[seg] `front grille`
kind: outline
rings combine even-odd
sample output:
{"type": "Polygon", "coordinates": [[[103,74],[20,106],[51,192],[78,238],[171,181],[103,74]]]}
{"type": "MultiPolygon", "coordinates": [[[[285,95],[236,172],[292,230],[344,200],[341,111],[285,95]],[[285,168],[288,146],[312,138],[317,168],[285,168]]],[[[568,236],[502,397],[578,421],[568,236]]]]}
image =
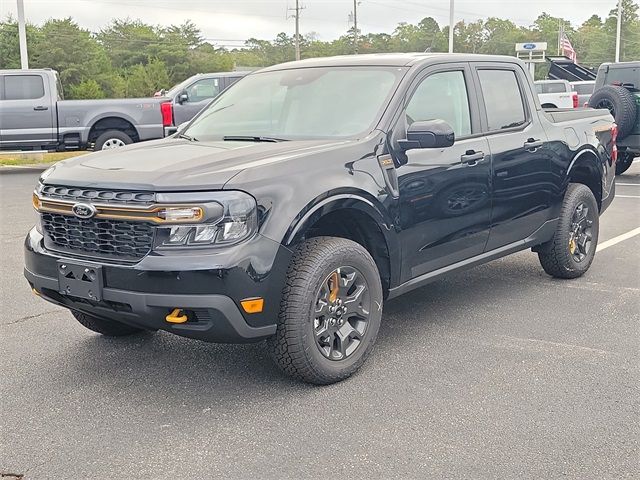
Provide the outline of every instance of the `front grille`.
{"type": "Polygon", "coordinates": [[[39,191],[40,195],[52,199],[63,200],[77,202],[83,202],[90,201],[103,204],[132,204],[136,205],[153,203],[156,195],[152,192],[129,191],[109,190],[48,185],[42,185],[39,191]]]}
{"type": "Polygon", "coordinates": [[[81,254],[120,258],[128,260],[140,259],[149,253],[152,247],[153,239],[153,226],[147,223],[115,220],[93,219],[80,219],[73,216],[51,213],[41,213],[42,225],[45,235],[45,244],[48,248],[81,254]]]}

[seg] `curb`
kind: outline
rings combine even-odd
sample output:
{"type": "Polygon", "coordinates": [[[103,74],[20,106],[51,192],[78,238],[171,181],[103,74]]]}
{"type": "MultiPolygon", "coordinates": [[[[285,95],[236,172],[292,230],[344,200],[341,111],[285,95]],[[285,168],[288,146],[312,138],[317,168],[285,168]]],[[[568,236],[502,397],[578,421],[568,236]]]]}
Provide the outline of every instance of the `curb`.
{"type": "Polygon", "coordinates": [[[53,163],[48,164],[38,164],[28,165],[20,166],[22,165],[10,166],[0,166],[0,175],[12,174],[27,173],[33,173],[42,172],[50,167],[53,163]]]}

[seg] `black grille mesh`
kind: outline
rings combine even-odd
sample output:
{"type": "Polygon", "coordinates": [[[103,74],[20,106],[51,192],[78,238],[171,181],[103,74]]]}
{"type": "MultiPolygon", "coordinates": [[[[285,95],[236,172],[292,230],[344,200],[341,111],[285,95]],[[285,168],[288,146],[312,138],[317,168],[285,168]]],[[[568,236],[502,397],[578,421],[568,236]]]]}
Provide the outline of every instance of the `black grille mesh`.
{"type": "Polygon", "coordinates": [[[153,239],[153,226],[145,223],[115,220],[91,219],[79,219],[73,216],[51,213],[43,213],[41,217],[43,229],[49,241],[59,249],[81,253],[99,255],[109,257],[125,257],[129,259],[138,259],[143,257],[151,251],[153,239]]]}

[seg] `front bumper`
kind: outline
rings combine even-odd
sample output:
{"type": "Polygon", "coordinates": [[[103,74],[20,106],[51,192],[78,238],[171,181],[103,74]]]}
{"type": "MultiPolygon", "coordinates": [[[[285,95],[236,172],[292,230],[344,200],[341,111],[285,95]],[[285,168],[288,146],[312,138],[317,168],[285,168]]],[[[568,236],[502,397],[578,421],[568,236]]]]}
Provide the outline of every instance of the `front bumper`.
{"type": "Polygon", "coordinates": [[[291,252],[280,244],[260,235],[245,243],[226,249],[175,252],[162,254],[153,252],[134,265],[120,265],[87,258],[71,257],[44,249],[42,234],[33,229],[25,239],[25,276],[32,288],[47,301],[102,318],[123,322],[140,328],[152,330],[160,329],[183,336],[210,342],[241,343],[258,341],[274,334],[282,289],[291,252]],[[59,292],[58,269],[57,262],[61,259],[71,262],[84,262],[102,267],[103,280],[102,297],[99,302],[65,295],[59,292]],[[261,313],[247,314],[240,307],[241,299],[263,297],[265,308],[261,313]],[[186,311],[190,319],[185,323],[173,325],[164,319],[175,307],[186,311]]]}

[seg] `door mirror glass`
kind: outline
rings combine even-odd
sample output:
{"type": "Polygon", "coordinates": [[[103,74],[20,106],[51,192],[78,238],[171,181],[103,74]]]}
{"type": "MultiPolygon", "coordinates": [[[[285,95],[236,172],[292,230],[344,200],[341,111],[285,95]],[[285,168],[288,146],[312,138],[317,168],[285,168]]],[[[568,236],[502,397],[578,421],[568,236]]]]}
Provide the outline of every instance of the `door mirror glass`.
{"type": "Polygon", "coordinates": [[[407,138],[398,142],[401,148],[405,151],[413,149],[434,148],[444,148],[452,146],[455,141],[455,134],[453,128],[446,121],[437,119],[437,120],[418,121],[411,124],[407,130],[407,138]]]}
{"type": "Polygon", "coordinates": [[[186,91],[182,91],[178,96],[177,100],[179,104],[182,104],[187,102],[189,98],[189,97],[186,91]]]}

